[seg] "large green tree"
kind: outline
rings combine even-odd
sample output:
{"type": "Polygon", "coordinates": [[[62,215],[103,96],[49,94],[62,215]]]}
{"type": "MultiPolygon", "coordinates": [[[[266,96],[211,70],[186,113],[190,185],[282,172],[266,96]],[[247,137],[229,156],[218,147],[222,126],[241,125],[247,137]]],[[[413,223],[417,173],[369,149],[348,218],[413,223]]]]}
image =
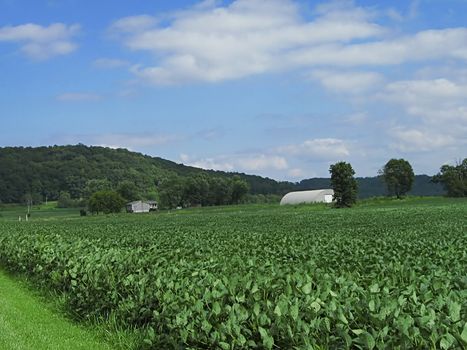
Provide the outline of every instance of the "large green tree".
{"type": "Polygon", "coordinates": [[[411,165],[407,160],[403,159],[390,159],[384,166],[380,171],[380,175],[381,175],[386,185],[387,189],[389,195],[394,195],[400,199],[411,190],[414,181],[415,175],[411,165]]]}
{"type": "Polygon", "coordinates": [[[232,188],[232,202],[233,204],[237,204],[245,197],[249,190],[249,186],[247,182],[239,177],[240,176],[236,175],[232,178],[231,184],[232,188]]]}
{"type": "Polygon", "coordinates": [[[160,207],[164,209],[170,209],[178,207],[183,205],[185,185],[183,178],[172,174],[171,176],[161,181],[159,185],[159,191],[160,207]]]}
{"type": "Polygon", "coordinates": [[[141,195],[137,187],[134,182],[127,180],[120,182],[117,188],[117,193],[119,193],[122,197],[123,198],[128,201],[133,201],[141,199],[141,195]]]}
{"type": "Polygon", "coordinates": [[[117,192],[106,190],[92,194],[88,202],[88,208],[90,212],[98,214],[101,212],[108,214],[109,213],[117,213],[121,211],[125,203],[125,201],[117,192]]]}
{"type": "Polygon", "coordinates": [[[433,177],[432,181],[436,183],[441,183],[447,192],[447,195],[451,197],[467,197],[467,157],[461,162],[460,162],[455,166],[447,165],[443,165],[440,169],[439,173],[433,177]]]}
{"type": "Polygon", "coordinates": [[[355,173],[352,167],[349,163],[341,161],[330,166],[329,170],[331,174],[331,185],[334,191],[333,198],[335,202],[335,206],[339,208],[346,207],[350,207],[356,203],[357,195],[358,188],[356,179],[354,177],[355,173]]]}

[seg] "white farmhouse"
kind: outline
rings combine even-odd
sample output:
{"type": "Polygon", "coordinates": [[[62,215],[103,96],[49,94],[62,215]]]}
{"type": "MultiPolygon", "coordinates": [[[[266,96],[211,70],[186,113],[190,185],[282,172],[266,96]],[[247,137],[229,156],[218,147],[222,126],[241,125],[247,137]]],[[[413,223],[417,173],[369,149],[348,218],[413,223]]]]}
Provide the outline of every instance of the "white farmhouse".
{"type": "Polygon", "coordinates": [[[159,209],[158,208],[157,203],[156,201],[144,201],[138,200],[140,201],[136,201],[128,203],[127,203],[126,207],[126,211],[129,213],[144,213],[159,209]]]}
{"type": "Polygon", "coordinates": [[[312,190],[291,192],[287,193],[280,201],[280,205],[292,204],[313,203],[332,203],[334,191],[331,189],[321,189],[319,190],[312,190]]]}

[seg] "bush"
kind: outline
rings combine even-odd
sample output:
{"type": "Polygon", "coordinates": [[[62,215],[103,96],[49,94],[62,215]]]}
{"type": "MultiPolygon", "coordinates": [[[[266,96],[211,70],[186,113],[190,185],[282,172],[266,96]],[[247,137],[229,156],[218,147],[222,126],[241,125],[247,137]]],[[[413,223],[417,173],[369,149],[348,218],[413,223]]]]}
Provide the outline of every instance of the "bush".
{"type": "Polygon", "coordinates": [[[88,205],[89,211],[94,214],[94,213],[99,214],[99,212],[103,212],[107,214],[110,213],[116,213],[120,212],[126,201],[117,192],[105,190],[106,191],[99,191],[93,194],[89,200],[88,205]]]}

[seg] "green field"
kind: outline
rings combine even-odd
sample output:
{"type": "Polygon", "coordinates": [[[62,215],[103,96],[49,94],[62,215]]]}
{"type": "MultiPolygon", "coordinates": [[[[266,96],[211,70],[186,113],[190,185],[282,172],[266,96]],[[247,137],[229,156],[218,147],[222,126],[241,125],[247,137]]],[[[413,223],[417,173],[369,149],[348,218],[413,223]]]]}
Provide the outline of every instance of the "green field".
{"type": "Polygon", "coordinates": [[[239,206],[175,211],[146,215],[121,214],[116,216],[88,217],[51,215],[33,217],[30,222],[18,222],[7,216],[0,220],[0,265],[12,272],[28,275],[38,287],[55,291],[64,297],[66,308],[79,319],[110,318],[120,326],[140,328],[144,341],[138,346],[158,349],[184,348],[201,349],[241,349],[245,348],[286,349],[335,349],[339,348],[386,349],[466,349],[467,340],[467,201],[438,198],[410,199],[401,201],[381,200],[366,201],[349,210],[335,210],[323,205],[309,206],[239,206]]]}

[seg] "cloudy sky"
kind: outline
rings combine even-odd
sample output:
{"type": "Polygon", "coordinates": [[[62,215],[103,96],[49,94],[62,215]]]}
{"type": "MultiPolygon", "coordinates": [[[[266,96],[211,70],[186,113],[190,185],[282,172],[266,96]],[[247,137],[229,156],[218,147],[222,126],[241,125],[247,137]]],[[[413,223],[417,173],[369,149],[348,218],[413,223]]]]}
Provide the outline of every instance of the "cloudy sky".
{"type": "Polygon", "coordinates": [[[125,148],[199,167],[250,173],[294,181],[315,176],[327,176],[330,164],[340,160],[350,161],[359,176],[374,176],[389,158],[402,157],[410,161],[416,173],[434,174],[443,163],[454,163],[467,154],[467,0],[332,1],[292,0],[238,0],[232,1],[150,0],[0,0],[0,146],[30,146],[80,143],[125,148]]]}

